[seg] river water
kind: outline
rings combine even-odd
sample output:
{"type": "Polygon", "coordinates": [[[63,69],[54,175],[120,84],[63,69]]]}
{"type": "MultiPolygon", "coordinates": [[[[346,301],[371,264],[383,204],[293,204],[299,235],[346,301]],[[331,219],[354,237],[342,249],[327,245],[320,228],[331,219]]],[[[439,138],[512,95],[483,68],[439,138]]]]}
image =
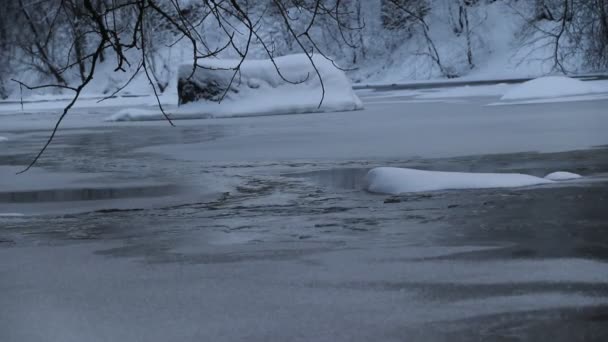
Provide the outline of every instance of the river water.
{"type": "Polygon", "coordinates": [[[387,93],[363,94],[368,108],[362,112],[190,121],[180,121],[175,129],[158,123],[107,123],[102,120],[115,108],[79,109],[35,169],[16,177],[45,139],[52,115],[0,116],[0,134],[10,138],[0,146],[0,341],[370,341],[465,341],[476,340],[531,341],[546,337],[558,341],[604,341],[608,336],[608,151],[606,101],[595,101],[519,106],[488,106],[492,98],[450,99],[426,103],[387,93]],[[387,196],[364,192],[364,174],[374,166],[394,166],[436,170],[474,172],[518,172],[541,176],[558,169],[583,174],[581,180],[546,186],[511,189],[457,190],[387,196]]]}

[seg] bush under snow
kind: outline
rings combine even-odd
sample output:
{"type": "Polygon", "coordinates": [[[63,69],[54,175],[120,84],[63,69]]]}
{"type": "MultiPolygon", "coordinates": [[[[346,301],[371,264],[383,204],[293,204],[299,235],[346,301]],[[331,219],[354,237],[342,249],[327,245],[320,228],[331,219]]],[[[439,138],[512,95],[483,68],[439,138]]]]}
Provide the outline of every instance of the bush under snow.
{"type": "Polygon", "coordinates": [[[501,100],[515,100],[537,98],[547,98],[578,95],[593,93],[594,89],[590,83],[568,77],[558,76],[547,76],[528,81],[514,87],[502,96],[501,100]]]}
{"type": "MultiPolygon", "coordinates": [[[[178,76],[181,106],[170,114],[171,119],[185,119],[219,117],[265,115],[339,111],[348,111],[362,109],[362,102],[353,91],[351,83],[347,76],[330,61],[319,55],[313,56],[313,61],[321,76],[325,92],[322,104],[323,89],[317,73],[306,55],[300,54],[276,58],[275,62],[280,73],[276,69],[271,60],[245,60],[231,85],[231,79],[234,73],[233,69],[239,64],[238,60],[207,59],[201,62],[191,78],[192,65],[185,64],[180,66],[178,76]]],[[[147,120],[160,120],[164,118],[159,111],[134,111],[126,108],[108,119],[118,121],[147,120]]]]}
{"type": "Polygon", "coordinates": [[[543,178],[523,174],[511,173],[473,173],[430,171],[402,168],[386,167],[380,167],[370,170],[366,176],[366,189],[372,193],[397,194],[409,192],[418,192],[457,189],[505,188],[510,187],[519,187],[553,183],[555,180],[578,179],[580,175],[564,172],[555,172],[543,178]]]}

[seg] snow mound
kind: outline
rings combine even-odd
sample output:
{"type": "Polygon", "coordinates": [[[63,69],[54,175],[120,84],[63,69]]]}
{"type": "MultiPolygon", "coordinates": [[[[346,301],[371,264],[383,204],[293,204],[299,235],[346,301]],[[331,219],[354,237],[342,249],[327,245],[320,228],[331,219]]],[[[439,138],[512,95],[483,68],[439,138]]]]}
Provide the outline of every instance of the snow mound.
{"type": "Polygon", "coordinates": [[[8,138],[1,136],[0,137],[0,142],[4,142],[8,141],[8,138]]]}
{"type": "Polygon", "coordinates": [[[366,190],[376,193],[393,194],[393,195],[410,192],[419,192],[456,189],[506,188],[511,187],[520,187],[552,183],[556,180],[563,180],[577,178],[581,176],[565,172],[555,172],[543,178],[523,174],[513,173],[474,173],[429,171],[403,168],[385,167],[378,167],[369,171],[366,176],[366,190]]]}
{"type": "Polygon", "coordinates": [[[515,100],[537,98],[551,98],[565,96],[579,95],[593,93],[594,90],[591,84],[572,78],[560,76],[549,76],[531,80],[514,87],[503,95],[501,100],[515,100]]]}
{"type": "MultiPolygon", "coordinates": [[[[319,108],[323,92],[322,84],[313,66],[305,54],[297,54],[274,59],[280,75],[271,60],[247,60],[242,64],[240,72],[231,84],[231,79],[234,73],[233,69],[239,64],[238,60],[207,59],[201,62],[191,79],[192,65],[185,64],[180,66],[178,75],[180,107],[168,115],[173,119],[190,119],[220,117],[249,116],[357,110],[363,108],[362,102],[354,92],[350,81],[347,76],[330,61],[317,55],[312,58],[321,76],[325,92],[322,104],[319,108]]],[[[131,109],[126,109],[111,116],[110,121],[162,120],[164,116],[158,111],[146,111],[131,109]]]]}
{"type": "Polygon", "coordinates": [[[547,175],[543,178],[550,180],[555,181],[569,180],[581,178],[582,176],[578,174],[568,172],[558,171],[559,172],[554,172],[547,175]]]}

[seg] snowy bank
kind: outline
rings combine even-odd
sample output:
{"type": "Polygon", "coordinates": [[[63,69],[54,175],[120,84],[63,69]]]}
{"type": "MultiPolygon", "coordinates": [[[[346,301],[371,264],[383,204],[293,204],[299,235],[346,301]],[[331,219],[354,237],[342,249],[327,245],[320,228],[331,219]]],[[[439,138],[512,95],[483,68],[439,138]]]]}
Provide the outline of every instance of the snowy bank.
{"type": "Polygon", "coordinates": [[[366,176],[366,189],[374,193],[397,194],[409,192],[417,192],[456,189],[506,188],[511,187],[519,187],[553,183],[555,180],[578,179],[580,175],[564,172],[553,173],[544,178],[537,177],[529,175],[513,173],[509,174],[501,173],[472,173],[429,171],[403,168],[385,167],[371,169],[366,176]]]}
{"type": "MultiPolygon", "coordinates": [[[[180,107],[169,114],[172,119],[186,119],[220,117],[266,115],[340,111],[349,111],[363,108],[361,101],[352,89],[352,85],[347,76],[330,61],[318,55],[313,57],[314,67],[304,53],[276,58],[275,63],[280,71],[280,75],[271,60],[248,60],[243,63],[239,73],[231,84],[235,66],[239,64],[238,60],[207,59],[201,62],[191,78],[192,66],[187,64],[180,66],[178,76],[180,107]],[[314,66],[318,69],[322,83],[316,73],[314,66]],[[323,93],[323,86],[325,92],[322,104],[319,108],[323,93]]],[[[147,111],[126,109],[108,118],[114,121],[159,120],[164,119],[160,111],[147,111]]]]}
{"type": "Polygon", "coordinates": [[[568,77],[556,76],[547,76],[528,81],[514,87],[503,95],[501,100],[516,100],[536,98],[551,98],[565,96],[581,95],[595,92],[593,87],[590,83],[568,77]]]}
{"type": "Polygon", "coordinates": [[[417,98],[428,99],[453,98],[469,97],[500,96],[504,95],[513,86],[508,84],[500,83],[499,84],[470,86],[469,85],[451,88],[438,89],[437,91],[422,94],[417,96],[417,98]]]}

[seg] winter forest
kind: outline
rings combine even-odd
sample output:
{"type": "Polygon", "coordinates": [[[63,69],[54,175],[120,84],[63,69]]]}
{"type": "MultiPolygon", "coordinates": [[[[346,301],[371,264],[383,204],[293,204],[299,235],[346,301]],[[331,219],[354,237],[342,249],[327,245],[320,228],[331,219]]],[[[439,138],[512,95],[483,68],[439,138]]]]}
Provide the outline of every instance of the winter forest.
{"type": "Polygon", "coordinates": [[[62,92],[86,83],[88,92],[110,94],[120,89],[130,90],[128,82],[137,84],[137,92],[162,93],[175,86],[176,67],[181,63],[193,63],[201,59],[226,58],[266,59],[294,53],[321,54],[345,70],[354,82],[419,80],[432,78],[531,76],[554,73],[577,74],[605,70],[608,64],[608,2],[601,0],[232,0],[83,0],[13,0],[5,3],[0,16],[0,97],[16,96],[31,87],[54,85],[40,90],[44,92],[62,92]]]}

